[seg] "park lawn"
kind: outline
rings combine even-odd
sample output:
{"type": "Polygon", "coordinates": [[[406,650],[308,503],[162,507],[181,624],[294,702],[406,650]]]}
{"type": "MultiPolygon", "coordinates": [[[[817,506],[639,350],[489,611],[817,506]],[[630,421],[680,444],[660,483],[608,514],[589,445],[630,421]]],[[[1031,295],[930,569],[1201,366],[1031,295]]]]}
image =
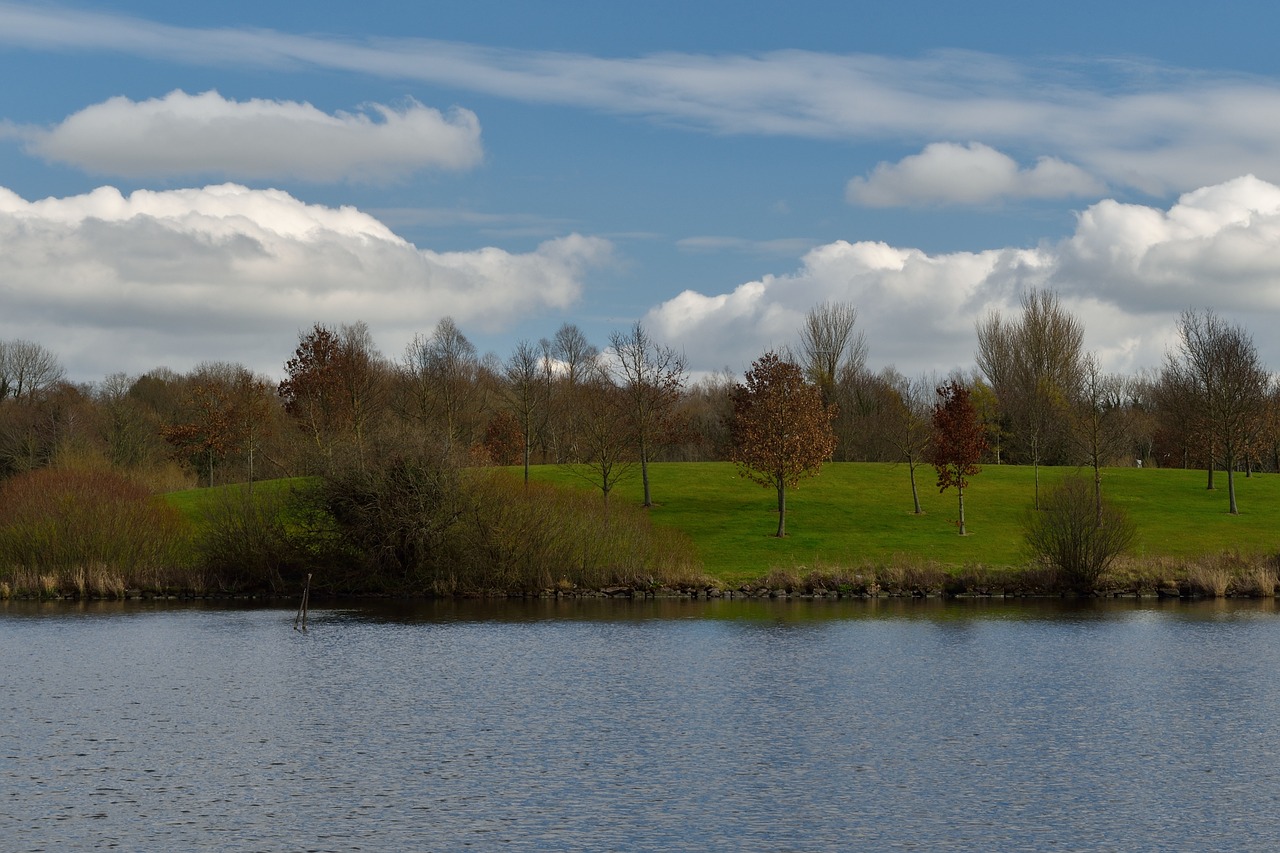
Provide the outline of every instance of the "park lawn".
{"type": "MultiPolygon", "coordinates": [[[[958,536],[956,495],[952,489],[939,495],[931,466],[918,467],[916,476],[925,515],[913,515],[907,466],[877,463],[832,463],[788,494],[787,538],[776,539],[776,493],[739,476],[732,463],[662,463],[650,465],[654,522],[681,530],[694,542],[708,574],[730,584],[757,579],[775,568],[794,569],[928,561],[949,565],[1011,566],[1026,563],[1021,526],[1034,494],[1034,470],[1023,466],[985,466],[965,491],[967,536],[958,536]]],[[[1125,509],[1137,524],[1139,536],[1134,555],[1140,558],[1188,558],[1229,551],[1247,555],[1275,553],[1280,535],[1280,475],[1236,476],[1240,516],[1227,514],[1226,473],[1218,472],[1215,491],[1207,491],[1205,471],[1117,468],[1104,470],[1104,495],[1125,509]]],[[[575,488],[593,488],[583,477],[562,466],[536,466],[530,477],[575,488]]],[[[640,504],[642,493],[638,467],[616,487],[610,500],[640,504]]],[[[1041,468],[1041,492],[1078,468],[1041,468]]]]}
{"type": "MultiPolygon", "coordinates": [[[[196,527],[204,524],[216,502],[230,498],[241,499],[251,486],[246,483],[214,486],[214,488],[202,487],[169,492],[163,496],[166,503],[178,510],[196,527]]],[[[256,498],[278,500],[283,506],[293,489],[300,485],[313,482],[312,478],[297,477],[256,481],[251,485],[256,498]]]]}

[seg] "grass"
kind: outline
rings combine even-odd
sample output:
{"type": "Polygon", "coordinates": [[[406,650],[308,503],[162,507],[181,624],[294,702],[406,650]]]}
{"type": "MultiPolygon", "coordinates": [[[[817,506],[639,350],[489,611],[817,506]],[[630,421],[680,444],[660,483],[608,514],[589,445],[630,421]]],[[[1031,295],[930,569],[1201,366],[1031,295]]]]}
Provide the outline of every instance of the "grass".
{"type": "MultiPolygon", "coordinates": [[[[164,493],[165,502],[178,510],[197,528],[206,523],[209,517],[209,508],[212,503],[230,493],[238,497],[244,494],[250,487],[250,483],[186,489],[164,493]]],[[[293,488],[312,482],[310,478],[298,477],[257,481],[252,484],[255,496],[282,500],[288,497],[293,488]]]]}
{"type": "MultiPolygon", "coordinates": [[[[985,466],[965,492],[967,537],[957,535],[957,503],[954,491],[938,494],[931,467],[916,471],[925,515],[913,515],[907,466],[869,463],[833,463],[788,495],[787,538],[780,540],[771,535],[776,529],[776,494],[740,477],[731,463],[667,463],[651,465],[654,522],[684,531],[693,539],[708,574],[731,584],[758,579],[775,569],[876,565],[897,561],[935,562],[947,566],[1012,566],[1026,564],[1021,518],[1032,502],[1034,485],[1032,468],[1019,466],[985,466]]],[[[1276,552],[1280,517],[1280,475],[1236,477],[1240,516],[1228,515],[1224,474],[1218,474],[1216,491],[1205,490],[1205,471],[1117,468],[1104,471],[1104,495],[1129,512],[1139,530],[1134,557],[1188,559],[1216,553],[1267,554],[1276,552]]],[[[531,471],[532,478],[573,488],[591,488],[581,478],[560,466],[540,466],[531,471]]],[[[610,500],[640,504],[642,495],[638,472],[617,486],[610,500]]],[[[1046,490],[1076,468],[1041,468],[1041,488],[1046,490]]]]}
{"type": "MultiPolygon", "coordinates": [[[[875,463],[833,463],[788,495],[787,538],[776,539],[776,494],[740,477],[731,463],[661,463],[652,465],[653,523],[685,532],[694,543],[707,574],[729,585],[758,580],[775,570],[803,573],[815,569],[931,564],[968,570],[1026,565],[1021,519],[1031,504],[1034,486],[1032,469],[1020,466],[985,466],[965,490],[968,536],[958,536],[955,492],[937,493],[932,468],[923,467],[916,472],[925,515],[913,515],[907,466],[875,463]]],[[[1228,515],[1224,474],[1218,473],[1216,491],[1206,491],[1203,470],[1114,468],[1104,471],[1104,495],[1126,510],[1138,525],[1138,541],[1130,557],[1140,562],[1178,564],[1225,553],[1247,557],[1280,552],[1280,475],[1266,474],[1235,478],[1241,515],[1228,515]]],[[[206,516],[200,507],[221,490],[195,489],[167,494],[166,499],[199,525],[206,516]]],[[[533,467],[530,478],[576,490],[592,490],[592,486],[567,468],[552,465],[533,467]]],[[[638,468],[617,486],[610,501],[638,506],[643,498],[638,468]]],[[[1048,489],[1077,468],[1041,468],[1041,489],[1048,489]]],[[[256,482],[255,490],[285,494],[298,480],[256,482]]]]}

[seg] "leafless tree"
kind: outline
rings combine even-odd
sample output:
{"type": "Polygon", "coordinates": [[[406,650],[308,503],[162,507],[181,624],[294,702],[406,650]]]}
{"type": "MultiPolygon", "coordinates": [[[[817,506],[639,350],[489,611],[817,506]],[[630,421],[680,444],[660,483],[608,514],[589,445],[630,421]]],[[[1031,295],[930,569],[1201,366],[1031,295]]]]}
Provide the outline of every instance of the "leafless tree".
{"type": "Polygon", "coordinates": [[[18,401],[29,401],[54,387],[64,379],[64,371],[56,356],[40,344],[22,339],[0,342],[0,401],[11,398],[18,401]]]}
{"type": "Polygon", "coordinates": [[[1014,438],[1021,443],[1035,469],[1035,505],[1039,506],[1039,468],[1051,443],[1065,438],[1062,429],[1068,420],[1065,416],[1078,393],[1080,380],[1083,327],[1077,319],[1061,307],[1057,296],[1053,291],[1032,289],[1021,298],[1022,314],[1016,321],[1007,321],[996,311],[977,324],[978,349],[976,357],[979,368],[995,392],[1001,407],[1012,421],[1014,438]]]}
{"type": "Polygon", "coordinates": [[[438,428],[443,438],[443,446],[446,454],[455,455],[459,443],[464,448],[470,446],[472,436],[464,425],[469,411],[481,406],[481,361],[474,346],[450,317],[444,317],[429,336],[416,335],[406,349],[403,366],[411,390],[414,418],[422,429],[438,428]]]}
{"type": "Polygon", "coordinates": [[[1074,414],[1075,428],[1072,432],[1074,443],[1092,469],[1095,508],[1099,525],[1103,521],[1102,468],[1113,463],[1125,447],[1123,381],[1122,377],[1103,373],[1094,354],[1090,353],[1083,358],[1080,393],[1074,414]]]}
{"type": "Polygon", "coordinates": [[[1213,488],[1212,472],[1217,461],[1221,460],[1227,472],[1230,514],[1238,514],[1233,470],[1248,454],[1251,440],[1259,433],[1271,384],[1269,375],[1262,365],[1251,337],[1240,325],[1227,323],[1211,310],[1197,311],[1188,310],[1182,314],[1178,324],[1179,348],[1167,356],[1164,375],[1171,387],[1180,388],[1190,401],[1190,411],[1208,445],[1209,489],[1213,488]]]}
{"type": "Polygon", "coordinates": [[[666,435],[671,433],[671,419],[687,377],[684,356],[671,347],[655,342],[639,321],[625,333],[615,332],[610,338],[614,371],[625,398],[639,457],[645,507],[652,507],[650,480],[648,465],[656,444],[666,435]]]}
{"type": "Polygon", "coordinates": [[[909,378],[890,370],[882,372],[885,383],[894,393],[888,404],[886,438],[896,452],[898,460],[907,462],[915,515],[923,514],[917,487],[916,470],[921,464],[927,462],[929,448],[933,437],[932,417],[936,380],[922,376],[909,378]]]}
{"type": "Polygon", "coordinates": [[[845,302],[825,302],[808,310],[801,332],[799,357],[806,378],[821,390],[824,402],[829,405],[834,399],[835,386],[842,370],[860,373],[864,368],[867,352],[865,337],[861,331],[855,331],[858,312],[852,304],[845,302]]]}
{"type": "Polygon", "coordinates": [[[525,484],[529,482],[530,454],[538,417],[544,415],[549,396],[551,379],[549,363],[536,346],[522,339],[504,365],[503,372],[507,401],[520,427],[523,447],[523,474],[525,484]]]}

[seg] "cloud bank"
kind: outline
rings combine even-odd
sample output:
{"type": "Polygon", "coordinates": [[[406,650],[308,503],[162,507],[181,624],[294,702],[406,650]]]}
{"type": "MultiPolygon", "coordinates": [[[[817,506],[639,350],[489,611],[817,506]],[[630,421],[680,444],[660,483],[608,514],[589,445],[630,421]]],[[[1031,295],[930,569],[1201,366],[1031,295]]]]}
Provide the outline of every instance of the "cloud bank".
{"type": "Polygon", "coordinates": [[[1033,168],[1022,169],[1011,157],[984,144],[975,142],[963,146],[952,143],[935,143],[897,163],[880,163],[869,176],[850,179],[846,189],[846,199],[852,203],[873,207],[894,207],[930,205],[982,205],[1006,199],[1063,198],[1100,195],[1106,189],[1100,182],[1078,167],[1053,157],[1041,157],[1033,168]]]}
{"type": "Polygon", "coordinates": [[[228,100],[212,90],[195,96],[176,90],[163,97],[138,102],[119,96],[76,112],[50,130],[28,133],[27,151],[48,161],[70,164],[92,173],[133,178],[214,174],[239,179],[264,178],[296,178],[313,182],[346,181],[386,182],[425,169],[463,170],[477,165],[482,157],[479,122],[473,113],[457,108],[447,115],[412,101],[401,110],[374,103],[361,112],[328,114],[307,103],[256,99],[245,101],[228,100]]]}
{"type": "Polygon", "coordinates": [[[992,310],[1017,312],[1019,296],[1028,288],[1052,288],[1085,324],[1086,346],[1099,353],[1107,369],[1129,372],[1159,366],[1169,344],[1178,313],[1188,308],[1210,307],[1250,328],[1265,360],[1280,368],[1280,342],[1268,334],[1280,317],[1280,186],[1247,176],[1184,194],[1169,210],[1104,200],[1083,211],[1073,234],[1055,245],[933,255],[880,243],[839,241],[810,250],[794,273],[747,282],[721,295],[687,291],[653,308],[644,320],[659,338],[685,346],[690,362],[707,371],[726,366],[738,372],[766,349],[794,345],[805,311],[824,300],[845,300],[858,307],[873,366],[892,364],[908,373],[973,367],[975,322],[992,310]]]}
{"type": "Polygon", "coordinates": [[[306,204],[285,193],[229,184],[165,192],[138,191],[126,196],[109,186],[84,195],[30,202],[0,187],[0,337],[39,339],[63,358],[72,374],[92,379],[117,370],[140,371],[163,365],[179,369],[205,359],[240,361],[256,369],[276,373],[296,342],[297,331],[317,321],[332,323],[366,320],[386,354],[396,357],[414,333],[429,331],[442,316],[451,315],[462,325],[493,332],[537,312],[566,309],[579,298],[587,272],[609,262],[612,245],[602,239],[572,235],[544,242],[532,253],[516,254],[492,247],[470,252],[435,252],[418,248],[400,238],[373,217],[349,207],[333,208],[306,204]]]}

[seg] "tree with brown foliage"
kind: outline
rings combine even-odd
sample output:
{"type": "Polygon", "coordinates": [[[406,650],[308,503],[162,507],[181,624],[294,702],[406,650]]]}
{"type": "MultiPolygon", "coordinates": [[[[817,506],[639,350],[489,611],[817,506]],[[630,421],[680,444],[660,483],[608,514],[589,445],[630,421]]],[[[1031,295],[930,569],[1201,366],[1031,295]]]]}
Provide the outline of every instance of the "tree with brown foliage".
{"type": "Polygon", "coordinates": [[[835,409],[824,405],[820,388],[806,382],[803,370],[794,363],[780,359],[776,353],[769,352],[755,361],[733,393],[734,412],[731,459],[738,465],[740,475],[767,488],[776,488],[778,503],[778,538],[786,535],[786,489],[796,487],[802,478],[816,475],[824,462],[832,457],[837,442],[831,425],[835,409]]]}
{"type": "Polygon", "coordinates": [[[960,535],[966,535],[964,508],[964,490],[968,483],[968,478],[980,472],[979,461],[987,448],[985,429],[973,406],[968,389],[956,380],[952,380],[936,389],[936,401],[933,412],[934,437],[931,453],[931,460],[938,474],[937,483],[940,493],[951,487],[956,489],[958,497],[958,525],[960,535]]]}

